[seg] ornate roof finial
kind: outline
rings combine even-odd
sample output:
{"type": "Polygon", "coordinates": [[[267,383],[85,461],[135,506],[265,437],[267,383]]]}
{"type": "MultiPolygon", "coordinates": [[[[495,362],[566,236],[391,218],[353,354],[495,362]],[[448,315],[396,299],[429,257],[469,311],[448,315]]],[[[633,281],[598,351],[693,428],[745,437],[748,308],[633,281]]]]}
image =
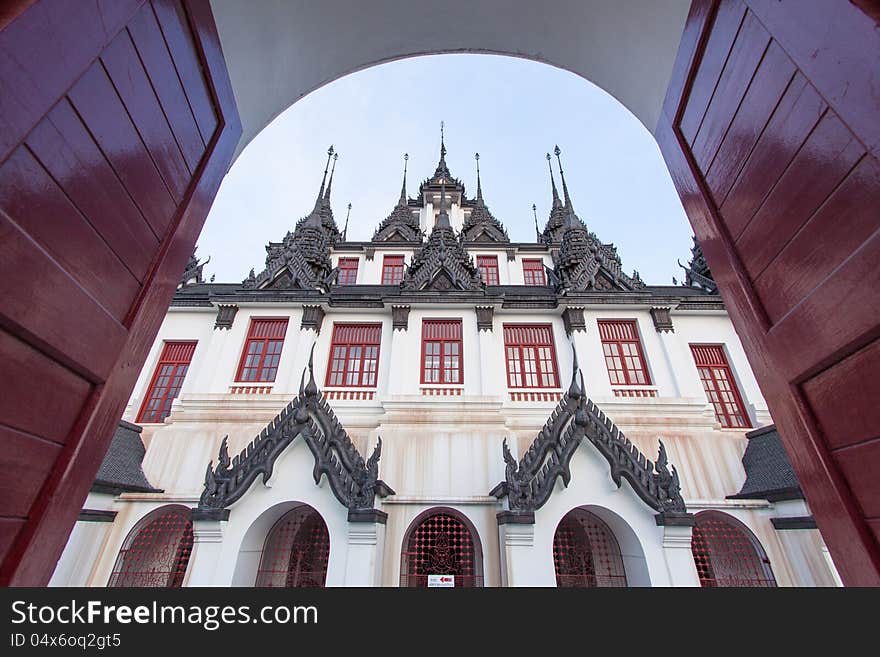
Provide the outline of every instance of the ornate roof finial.
{"type": "Polygon", "coordinates": [[[445,160],[446,148],[445,150],[444,129],[444,121],[441,121],[441,160],[445,160]]]}
{"type": "Polygon", "coordinates": [[[445,180],[441,182],[441,192],[440,209],[435,227],[446,228],[451,228],[447,212],[446,205],[445,184],[445,180]]]}
{"type": "Polygon", "coordinates": [[[540,241],[541,239],[541,231],[540,233],[536,212],[536,205],[537,204],[533,203],[532,208],[533,212],[534,220],[536,235],[537,240],[540,241]]]}
{"type": "Polygon", "coordinates": [[[478,151],[475,155],[476,164],[477,180],[477,197],[476,197],[478,201],[482,201],[481,183],[480,179],[479,160],[480,157],[478,151]]]}
{"type": "Polygon", "coordinates": [[[554,209],[562,206],[555,183],[555,180],[553,175],[551,161],[551,157],[549,153],[546,153],[546,158],[548,162],[548,168],[550,172],[552,191],[553,202],[552,203],[554,209]]]}
{"type": "Polygon", "coordinates": [[[564,195],[565,201],[565,207],[570,210],[573,210],[573,208],[565,180],[560,158],[561,150],[558,145],[556,145],[554,151],[557,158],[558,164],[560,170],[560,174],[562,181],[564,195]]]}
{"type": "Polygon", "coordinates": [[[330,173],[330,177],[327,186],[325,197],[324,196],[325,201],[329,201],[330,197],[333,178],[335,171],[335,165],[339,155],[336,151],[333,155],[333,165],[330,173]]]}
{"type": "Polygon", "coordinates": [[[344,229],[342,235],[342,241],[346,241],[347,235],[347,231],[352,204],[349,202],[347,206],[347,212],[344,229]]]}

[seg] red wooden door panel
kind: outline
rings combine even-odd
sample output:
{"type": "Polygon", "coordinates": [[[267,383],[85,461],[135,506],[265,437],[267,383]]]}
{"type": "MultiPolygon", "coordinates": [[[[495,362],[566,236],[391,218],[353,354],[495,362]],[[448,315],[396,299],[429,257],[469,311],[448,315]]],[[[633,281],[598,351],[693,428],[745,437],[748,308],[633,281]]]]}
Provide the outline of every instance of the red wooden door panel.
{"type": "Polygon", "coordinates": [[[880,487],[875,474],[880,462],[880,216],[876,207],[880,194],[880,98],[880,35],[874,17],[849,3],[766,0],[697,0],[693,3],[656,135],[690,219],[718,283],[816,519],[846,584],[880,584],[880,487]]]}
{"type": "Polygon", "coordinates": [[[0,33],[0,299],[0,442],[0,469],[13,475],[0,484],[0,585],[47,583],[111,438],[239,138],[241,129],[208,0],[121,0],[87,3],[70,0],[38,0],[17,4],[0,33]]]}

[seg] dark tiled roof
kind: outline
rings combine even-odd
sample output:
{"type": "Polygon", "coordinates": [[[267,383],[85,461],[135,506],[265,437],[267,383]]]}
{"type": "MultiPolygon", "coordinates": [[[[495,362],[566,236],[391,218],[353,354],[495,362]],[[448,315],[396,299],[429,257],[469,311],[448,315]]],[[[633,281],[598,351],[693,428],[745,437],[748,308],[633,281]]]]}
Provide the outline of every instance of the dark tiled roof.
{"type": "Polygon", "coordinates": [[[141,466],[145,453],[145,448],[140,437],[141,427],[125,421],[120,421],[107,452],[102,462],[92,486],[91,491],[117,494],[123,492],[160,492],[149,484],[141,466]]]}
{"type": "Polygon", "coordinates": [[[774,424],[751,432],[747,434],[749,441],[742,462],[747,476],[741,490],[737,494],[728,496],[729,499],[765,499],[771,501],[778,501],[804,498],[802,490],[779,437],[774,424]]]}

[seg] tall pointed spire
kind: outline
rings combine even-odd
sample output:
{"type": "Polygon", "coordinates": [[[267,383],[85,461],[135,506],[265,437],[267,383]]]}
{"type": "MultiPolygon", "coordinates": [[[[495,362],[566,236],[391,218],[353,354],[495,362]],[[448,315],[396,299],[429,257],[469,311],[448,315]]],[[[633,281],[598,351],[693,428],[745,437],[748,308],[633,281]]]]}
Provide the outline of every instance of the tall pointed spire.
{"type": "Polygon", "coordinates": [[[413,213],[409,206],[406,189],[407,171],[409,155],[405,152],[403,178],[399,200],[389,216],[378,226],[371,241],[387,241],[420,242],[422,238],[422,233],[418,218],[413,213]]]}
{"type": "Polygon", "coordinates": [[[465,242],[510,242],[505,227],[491,213],[485,203],[482,193],[479,163],[480,157],[479,153],[475,153],[477,184],[477,194],[474,205],[464,221],[460,234],[460,241],[465,242]]]}
{"type": "Polygon", "coordinates": [[[347,236],[347,232],[352,204],[349,202],[347,206],[347,213],[344,228],[342,235],[342,241],[346,241],[347,236]]]}
{"type": "Polygon", "coordinates": [[[440,162],[445,165],[445,156],[446,152],[444,134],[444,123],[445,122],[441,121],[441,143],[440,158],[440,162]]]}
{"type": "Polygon", "coordinates": [[[333,153],[333,165],[331,171],[324,198],[325,202],[329,202],[330,197],[333,178],[335,171],[336,160],[337,160],[339,156],[338,153],[333,153]]]}
{"type": "Polygon", "coordinates": [[[399,205],[406,205],[406,187],[407,167],[409,158],[408,153],[404,153],[404,170],[399,205]]]}
{"type": "Polygon", "coordinates": [[[322,181],[315,204],[315,207],[318,208],[321,204],[324,197],[325,187],[330,160],[334,153],[334,149],[332,145],[328,148],[327,154],[328,154],[322,181]]]}
{"type": "Polygon", "coordinates": [[[555,183],[555,180],[553,175],[551,161],[551,157],[549,153],[546,153],[546,158],[548,162],[548,167],[550,174],[552,190],[552,198],[553,196],[552,206],[554,209],[562,206],[555,183]]]}
{"type": "Polygon", "coordinates": [[[564,176],[564,172],[561,163],[561,157],[560,159],[561,150],[557,144],[554,149],[554,152],[557,158],[561,178],[562,182],[565,202],[565,207],[568,209],[573,211],[573,206],[569,194],[564,176]]]}
{"type": "Polygon", "coordinates": [[[536,238],[540,241],[541,235],[539,228],[536,211],[536,205],[534,202],[532,206],[536,234],[536,238]]]}
{"type": "Polygon", "coordinates": [[[480,177],[479,162],[479,154],[478,151],[475,155],[476,164],[477,186],[477,202],[483,202],[480,177]]]}
{"type": "Polygon", "coordinates": [[[435,228],[451,228],[451,226],[447,212],[446,203],[445,184],[445,180],[441,182],[441,193],[440,208],[435,228]]]}

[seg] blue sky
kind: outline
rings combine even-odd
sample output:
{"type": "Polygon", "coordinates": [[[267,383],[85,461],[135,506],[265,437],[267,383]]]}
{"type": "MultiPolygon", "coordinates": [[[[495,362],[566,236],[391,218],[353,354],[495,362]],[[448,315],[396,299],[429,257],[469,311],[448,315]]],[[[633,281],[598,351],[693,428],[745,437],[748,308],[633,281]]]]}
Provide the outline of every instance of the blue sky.
{"type": "Polygon", "coordinates": [[[551,195],[545,154],[559,144],[568,185],[578,216],[605,242],[615,242],[627,273],[636,268],[648,284],[670,284],[672,276],[682,277],[676,261],[688,262],[692,232],[659,150],[649,131],[614,98],[585,80],[566,71],[530,61],[490,55],[437,55],[403,60],[354,73],[313,92],[278,116],[243,152],[224,179],[199,241],[198,257],[212,256],[204,274],[216,274],[218,282],[241,281],[252,267],[258,272],[264,267],[266,242],[278,240],[312,209],[321,178],[329,144],[339,152],[331,202],[341,230],[349,201],[352,205],[349,240],[368,240],[399,197],[404,152],[409,153],[408,193],[414,196],[421,181],[433,173],[439,156],[439,122],[446,122],[447,162],[453,174],[464,182],[469,197],[476,193],[474,152],[479,152],[483,196],[494,215],[504,223],[513,241],[534,241],[534,224],[531,207],[535,202],[541,229],[550,211],[551,195]]]}

